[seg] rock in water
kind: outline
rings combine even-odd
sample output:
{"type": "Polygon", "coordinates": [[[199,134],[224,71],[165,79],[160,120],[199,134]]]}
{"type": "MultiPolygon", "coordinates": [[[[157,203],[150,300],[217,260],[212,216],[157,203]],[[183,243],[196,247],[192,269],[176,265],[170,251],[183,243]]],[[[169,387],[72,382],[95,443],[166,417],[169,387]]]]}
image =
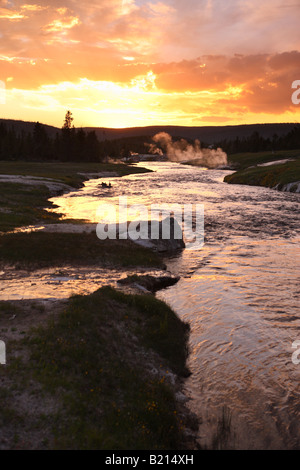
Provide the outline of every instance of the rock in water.
{"type": "Polygon", "coordinates": [[[146,221],[135,223],[133,229],[129,225],[128,235],[133,241],[141,245],[155,250],[159,252],[172,252],[184,249],[185,245],[183,238],[182,229],[174,217],[168,217],[161,221],[154,221],[150,222],[146,221]]]}
{"type": "Polygon", "coordinates": [[[138,285],[140,287],[144,288],[146,291],[154,293],[160,290],[173,285],[179,281],[180,277],[169,276],[167,275],[163,276],[141,275],[134,275],[132,276],[127,276],[126,278],[118,280],[118,284],[130,286],[130,285],[134,286],[138,285]]]}

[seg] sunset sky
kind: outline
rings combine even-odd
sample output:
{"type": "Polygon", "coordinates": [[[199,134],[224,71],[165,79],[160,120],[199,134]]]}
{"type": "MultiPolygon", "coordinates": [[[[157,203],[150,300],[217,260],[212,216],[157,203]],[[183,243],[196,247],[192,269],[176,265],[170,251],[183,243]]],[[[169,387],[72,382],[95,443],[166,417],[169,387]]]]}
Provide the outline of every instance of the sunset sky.
{"type": "Polygon", "coordinates": [[[292,82],[300,79],[300,0],[93,0],[89,1],[67,0],[38,0],[33,2],[0,0],[0,79],[5,90],[5,102],[0,103],[0,117],[41,122],[61,127],[66,110],[71,109],[75,126],[131,127],[158,124],[197,126],[300,121],[300,107],[291,102],[292,82]]]}

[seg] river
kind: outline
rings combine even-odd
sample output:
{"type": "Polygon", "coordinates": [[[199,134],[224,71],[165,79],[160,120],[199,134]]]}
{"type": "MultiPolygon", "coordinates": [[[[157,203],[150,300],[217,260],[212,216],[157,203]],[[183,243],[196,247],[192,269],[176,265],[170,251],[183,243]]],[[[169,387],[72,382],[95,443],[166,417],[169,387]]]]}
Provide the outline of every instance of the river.
{"type": "Polygon", "coordinates": [[[126,196],[129,204],[204,204],[205,236],[204,246],[196,251],[187,249],[166,261],[168,270],[182,278],[176,285],[159,292],[157,296],[167,302],[191,327],[189,365],[192,375],[186,380],[185,391],[189,399],[188,405],[201,421],[198,438],[201,448],[248,449],[300,449],[300,365],[292,361],[293,342],[300,340],[299,303],[299,194],[285,193],[261,187],[230,185],[223,182],[224,176],[232,172],[221,170],[209,170],[168,162],[145,162],[138,164],[155,172],[102,180],[113,183],[110,190],[102,189],[100,180],[89,180],[81,190],[53,199],[66,217],[87,218],[92,222],[98,222],[96,212],[100,203],[117,204],[119,196],[126,196]]]}

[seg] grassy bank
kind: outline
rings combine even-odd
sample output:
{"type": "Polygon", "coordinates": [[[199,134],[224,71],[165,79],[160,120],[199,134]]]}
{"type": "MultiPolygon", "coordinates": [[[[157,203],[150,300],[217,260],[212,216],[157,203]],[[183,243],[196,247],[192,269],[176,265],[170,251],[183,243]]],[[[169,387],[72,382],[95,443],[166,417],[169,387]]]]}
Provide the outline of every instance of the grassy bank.
{"type": "Polygon", "coordinates": [[[227,175],[224,179],[225,182],[232,184],[241,184],[267,187],[271,188],[278,187],[279,190],[285,185],[294,182],[300,182],[300,159],[282,164],[274,165],[267,167],[246,168],[231,175],[227,175]]]}
{"type": "Polygon", "coordinates": [[[39,223],[55,223],[59,222],[60,215],[56,213],[51,213],[44,209],[52,207],[54,206],[47,200],[52,196],[50,190],[45,186],[32,186],[18,183],[0,182],[0,232],[5,232],[14,230],[17,227],[32,225],[39,223]]]}
{"type": "Polygon", "coordinates": [[[0,238],[0,263],[6,263],[13,264],[19,267],[38,268],[54,266],[61,266],[65,264],[88,265],[99,265],[117,267],[124,267],[135,266],[164,268],[162,259],[159,255],[146,248],[137,245],[130,240],[99,240],[95,233],[62,233],[40,232],[18,233],[3,235],[0,238]]]}
{"type": "Polygon", "coordinates": [[[272,188],[276,187],[280,190],[285,185],[291,183],[300,181],[300,151],[294,150],[296,151],[287,151],[274,154],[265,152],[256,154],[238,154],[229,157],[229,162],[234,165],[235,168],[238,168],[238,171],[224,178],[224,182],[231,184],[240,184],[258,186],[262,186],[272,188]],[[274,161],[288,159],[288,158],[295,159],[294,161],[289,161],[285,163],[276,164],[268,166],[255,166],[274,161]]]}
{"type": "Polygon", "coordinates": [[[0,174],[30,176],[46,178],[50,178],[58,182],[69,185],[78,189],[87,178],[84,174],[94,174],[104,172],[113,172],[120,176],[124,176],[130,174],[149,172],[152,170],[150,170],[132,165],[128,165],[120,163],[99,163],[57,162],[39,162],[17,161],[0,161],[0,174]]]}
{"type": "MultiPolygon", "coordinates": [[[[174,395],[175,389],[168,380],[171,372],[185,376],[189,327],[179,319],[167,305],[151,296],[136,296],[123,294],[111,288],[103,288],[88,296],[76,296],[70,299],[65,309],[59,315],[53,315],[49,324],[27,331],[23,339],[10,341],[7,345],[8,364],[0,368],[1,388],[0,436],[7,438],[6,448],[33,449],[106,449],[112,450],[148,449],[181,449],[184,441],[183,430],[186,423],[174,395]]],[[[0,315],[11,315],[12,309],[5,313],[0,308],[0,315]]]]}
{"type": "Polygon", "coordinates": [[[228,164],[238,171],[254,166],[279,160],[299,158],[300,154],[300,150],[288,150],[286,151],[270,152],[240,153],[228,155],[228,164]]]}
{"type": "MultiPolygon", "coordinates": [[[[0,182],[0,232],[4,232],[11,231],[18,227],[40,223],[44,224],[60,222],[60,215],[55,213],[51,213],[46,210],[55,206],[47,200],[55,194],[46,185],[40,184],[32,185],[13,182],[0,182]]],[[[45,162],[0,161],[0,175],[15,175],[39,177],[51,179],[53,183],[65,184],[74,189],[81,187],[88,174],[96,174],[102,172],[111,172],[121,176],[136,173],[148,172],[149,170],[131,165],[117,164],[67,163],[57,162],[53,163],[45,162]]],[[[64,219],[64,224],[68,221],[64,219]]]]}

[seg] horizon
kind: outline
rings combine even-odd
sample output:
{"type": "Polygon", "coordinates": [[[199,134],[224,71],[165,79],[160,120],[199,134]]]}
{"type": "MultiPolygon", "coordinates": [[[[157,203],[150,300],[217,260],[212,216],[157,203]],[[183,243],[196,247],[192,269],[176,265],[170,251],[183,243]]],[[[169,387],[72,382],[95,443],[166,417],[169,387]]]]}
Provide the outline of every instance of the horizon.
{"type": "MultiPolygon", "coordinates": [[[[77,126],[74,124],[74,129],[86,128],[103,129],[120,131],[125,130],[136,129],[140,129],[152,127],[161,127],[168,128],[172,127],[193,128],[214,128],[229,127],[262,126],[269,126],[276,125],[274,126],[286,125],[290,126],[293,125],[298,126],[300,123],[298,122],[293,122],[259,122],[235,124],[231,124],[225,125],[221,124],[211,125],[194,125],[192,126],[176,124],[177,125],[167,124],[153,124],[142,126],[116,127],[92,126],[94,125],[84,126],[77,126]]],[[[62,124],[58,126],[36,120],[38,121],[33,121],[18,119],[0,117],[0,121],[11,121],[32,124],[38,123],[44,126],[53,127],[59,130],[62,128],[62,124]]]]}
{"type": "Polygon", "coordinates": [[[17,119],[29,122],[41,121],[56,127],[61,127],[66,109],[72,111],[78,127],[97,127],[119,129],[165,125],[190,127],[225,126],[263,124],[300,123],[300,106],[292,102],[293,84],[299,78],[300,48],[298,34],[299,4],[286,4],[283,0],[245,1],[231,0],[225,4],[217,0],[189,0],[189,9],[183,0],[92,0],[84,4],[75,0],[55,1],[39,0],[32,2],[0,0],[0,29],[1,39],[0,52],[2,99],[0,94],[0,113],[4,119],[17,119]]]}

